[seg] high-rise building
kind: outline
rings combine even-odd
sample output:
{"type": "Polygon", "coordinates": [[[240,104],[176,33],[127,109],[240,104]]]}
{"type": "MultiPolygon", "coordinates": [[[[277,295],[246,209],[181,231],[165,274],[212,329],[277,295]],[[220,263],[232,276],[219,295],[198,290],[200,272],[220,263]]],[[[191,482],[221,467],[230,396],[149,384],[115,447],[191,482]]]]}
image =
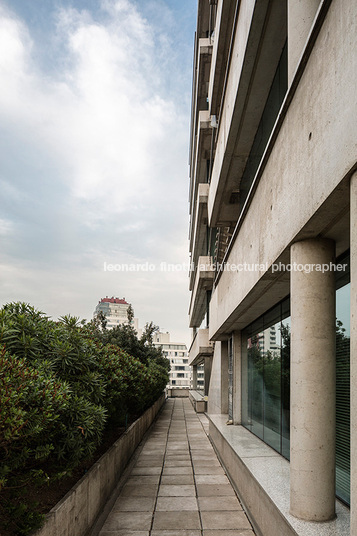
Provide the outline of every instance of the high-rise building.
{"type": "Polygon", "coordinates": [[[154,346],[162,348],[163,354],[170,362],[171,368],[168,387],[181,388],[191,388],[191,369],[188,364],[188,357],[187,348],[184,343],[170,342],[170,332],[155,332],[153,339],[154,346]]]}
{"type": "Polygon", "coordinates": [[[119,325],[127,324],[128,322],[127,311],[130,304],[123,298],[110,297],[105,297],[100,300],[97,305],[94,312],[93,316],[96,316],[100,311],[106,316],[107,322],[107,329],[110,329],[119,325]]]}
{"type": "Polygon", "coordinates": [[[188,357],[196,378],[196,367],[203,366],[210,436],[258,533],[266,536],[312,534],[357,535],[357,96],[357,1],[340,0],[198,0],[197,32],[195,40],[190,155],[190,247],[191,257],[189,322],[194,334],[188,357]]]}

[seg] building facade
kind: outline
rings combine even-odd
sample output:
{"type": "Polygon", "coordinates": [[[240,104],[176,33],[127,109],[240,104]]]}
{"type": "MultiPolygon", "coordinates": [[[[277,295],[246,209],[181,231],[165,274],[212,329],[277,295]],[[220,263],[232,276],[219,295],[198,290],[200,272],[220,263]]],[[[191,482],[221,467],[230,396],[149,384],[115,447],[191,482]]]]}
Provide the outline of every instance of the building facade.
{"type": "Polygon", "coordinates": [[[191,387],[192,380],[191,379],[192,374],[191,369],[188,364],[188,353],[186,344],[182,343],[170,342],[170,332],[155,332],[153,339],[154,346],[162,348],[163,354],[170,361],[171,369],[169,375],[169,381],[168,388],[179,388],[186,389],[191,387]]]}
{"type": "Polygon", "coordinates": [[[107,322],[107,329],[111,329],[119,325],[127,324],[128,322],[127,311],[130,304],[123,298],[107,297],[101,299],[98,303],[93,314],[95,317],[100,311],[106,316],[107,322]]]}
{"type": "Polygon", "coordinates": [[[340,0],[199,0],[195,44],[190,149],[190,253],[191,257],[189,322],[194,335],[189,352],[189,364],[193,366],[194,390],[198,367],[204,370],[204,393],[208,399],[211,438],[258,533],[268,536],[306,534],[357,535],[357,303],[356,298],[357,206],[357,3],[340,0]]]}

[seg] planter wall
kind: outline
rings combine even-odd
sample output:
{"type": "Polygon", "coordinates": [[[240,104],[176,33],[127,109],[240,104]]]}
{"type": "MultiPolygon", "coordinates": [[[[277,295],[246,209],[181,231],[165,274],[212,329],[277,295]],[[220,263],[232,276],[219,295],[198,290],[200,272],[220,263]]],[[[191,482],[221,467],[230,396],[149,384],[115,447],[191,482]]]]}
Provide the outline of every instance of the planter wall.
{"type": "Polygon", "coordinates": [[[91,528],[104,507],[115,488],[128,462],[148,429],[151,425],[165,401],[164,393],[140,418],[135,421],[115,443],[90,469],[65,496],[62,500],[53,507],[47,516],[44,526],[33,534],[33,536],[85,536],[91,528]]]}

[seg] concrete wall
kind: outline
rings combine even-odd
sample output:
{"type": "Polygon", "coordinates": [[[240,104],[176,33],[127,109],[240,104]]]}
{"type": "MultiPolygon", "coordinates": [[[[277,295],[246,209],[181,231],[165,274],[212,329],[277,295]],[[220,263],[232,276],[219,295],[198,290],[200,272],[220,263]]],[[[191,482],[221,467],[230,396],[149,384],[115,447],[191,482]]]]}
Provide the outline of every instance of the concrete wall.
{"type": "Polygon", "coordinates": [[[165,395],[162,395],[138,420],[134,422],[112,447],[98,460],[86,474],[67,494],[58,504],[53,507],[47,516],[45,525],[32,536],[85,536],[102,510],[116,486],[129,460],[158,413],[165,401],[165,395]]]}
{"type": "Polygon", "coordinates": [[[216,342],[212,362],[211,377],[208,396],[208,413],[213,414],[227,413],[228,409],[228,365],[227,342],[228,341],[216,342]]]}
{"type": "Polygon", "coordinates": [[[221,349],[222,343],[218,341],[215,345],[214,353],[212,363],[211,375],[211,379],[209,391],[208,406],[208,413],[216,414],[223,413],[221,406],[221,378],[222,374],[221,357],[221,349]]]}
{"type": "Polygon", "coordinates": [[[227,471],[232,482],[254,527],[255,532],[259,536],[275,536],[279,535],[290,536],[297,536],[297,534],[288,522],[279,513],[274,503],[258,482],[252,475],[247,466],[240,458],[230,445],[224,438],[216,426],[215,427],[210,420],[209,433],[210,437],[214,445],[219,457],[227,471]]]}
{"type": "Polygon", "coordinates": [[[187,398],[189,395],[189,388],[177,389],[179,388],[167,388],[166,393],[167,391],[167,396],[170,397],[177,398],[175,397],[182,398],[187,398]]]}
{"type": "MultiPolygon", "coordinates": [[[[357,113],[357,65],[356,61],[357,3],[334,0],[331,5],[293,99],[289,107],[248,212],[237,236],[228,259],[230,263],[265,263],[272,264],[286,252],[293,241],[314,236],[327,231],[337,217],[348,210],[349,197],[348,188],[344,190],[343,180],[356,163],[355,120],[357,113]],[[319,211],[329,196],[334,199],[331,207],[320,218],[319,211]]],[[[257,299],[264,293],[264,288],[254,297],[252,291],[263,277],[261,272],[231,272],[225,271],[211,297],[209,338],[218,339],[229,330],[241,328],[233,323],[237,307],[250,294],[250,303],[244,309],[250,308],[253,319],[264,311],[258,309],[257,299]],[[231,326],[224,326],[225,322],[230,322],[231,326]]],[[[274,294],[276,301],[284,297],[276,290],[274,294]]],[[[266,280],[266,287],[271,286],[273,277],[266,280]]],[[[275,303],[266,303],[265,310],[275,303]]]]}

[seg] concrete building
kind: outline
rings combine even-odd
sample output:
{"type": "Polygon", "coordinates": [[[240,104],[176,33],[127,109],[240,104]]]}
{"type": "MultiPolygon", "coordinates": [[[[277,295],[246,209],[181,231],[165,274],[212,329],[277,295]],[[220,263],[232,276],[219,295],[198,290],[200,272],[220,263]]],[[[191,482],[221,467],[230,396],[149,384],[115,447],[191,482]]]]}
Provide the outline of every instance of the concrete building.
{"type": "MultiPolygon", "coordinates": [[[[106,316],[107,322],[107,329],[111,329],[119,325],[127,324],[128,322],[127,311],[130,304],[123,298],[110,297],[105,297],[100,300],[97,305],[93,314],[95,317],[100,311],[106,316]]],[[[134,318],[134,328],[138,331],[138,320],[134,318]]]]}
{"type": "Polygon", "coordinates": [[[357,2],[339,0],[199,0],[195,44],[190,148],[190,251],[191,257],[189,322],[194,335],[189,352],[189,364],[193,366],[194,390],[198,365],[204,368],[204,394],[208,397],[207,410],[210,421],[210,436],[259,535],[269,536],[304,535],[357,535],[357,210],[357,2]]]}
{"type": "Polygon", "coordinates": [[[162,347],[164,356],[169,359],[171,367],[168,388],[190,388],[192,383],[191,376],[192,376],[191,369],[188,364],[188,356],[187,347],[185,343],[170,342],[170,332],[157,332],[154,334],[153,343],[155,347],[162,347]]]}

